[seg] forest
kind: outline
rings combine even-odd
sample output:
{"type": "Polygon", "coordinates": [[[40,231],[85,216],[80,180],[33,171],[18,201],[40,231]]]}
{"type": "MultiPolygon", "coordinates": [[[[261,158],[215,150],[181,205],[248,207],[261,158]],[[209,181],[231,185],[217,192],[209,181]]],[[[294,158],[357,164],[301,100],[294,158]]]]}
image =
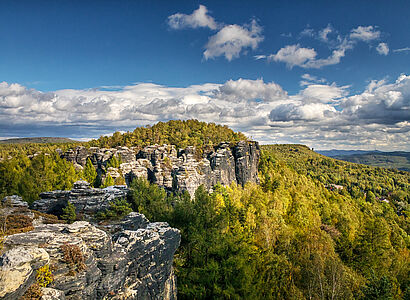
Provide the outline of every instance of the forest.
{"type": "MultiPolygon", "coordinates": [[[[127,202],[117,202],[107,211],[100,214],[97,218],[113,220],[132,209],[142,213],[151,221],[165,221],[181,231],[181,244],[175,257],[174,263],[180,299],[410,299],[410,246],[409,227],[410,172],[361,165],[337,160],[320,155],[302,145],[263,145],[259,167],[260,184],[249,183],[242,187],[235,184],[228,186],[216,185],[211,193],[200,187],[192,200],[188,193],[170,194],[143,179],[136,178],[130,185],[131,194],[127,202]]],[[[22,145],[0,145],[0,196],[19,194],[28,202],[34,201],[40,192],[58,189],[70,189],[75,180],[89,176],[85,171],[76,171],[72,165],[59,157],[56,149],[67,149],[76,144],[26,144],[22,145]]],[[[154,143],[170,143],[182,147],[189,145],[211,147],[222,141],[236,142],[247,137],[226,127],[191,120],[159,123],[151,127],[142,127],[124,134],[116,133],[111,137],[105,137],[82,144],[88,146],[113,147],[122,145],[142,147],[154,143]]]]}

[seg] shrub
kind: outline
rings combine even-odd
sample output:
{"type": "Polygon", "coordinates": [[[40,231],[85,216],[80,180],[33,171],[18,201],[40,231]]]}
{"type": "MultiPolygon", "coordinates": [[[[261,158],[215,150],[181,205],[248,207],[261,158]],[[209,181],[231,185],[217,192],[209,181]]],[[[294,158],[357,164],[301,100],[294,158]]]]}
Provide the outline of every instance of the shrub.
{"type": "Polygon", "coordinates": [[[54,278],[53,274],[52,274],[50,266],[47,264],[37,270],[36,280],[38,284],[42,287],[46,287],[51,283],[53,282],[54,278]]]}
{"type": "Polygon", "coordinates": [[[117,185],[126,185],[126,184],[125,180],[123,176],[119,176],[121,177],[117,177],[114,182],[116,186],[117,185]]]}
{"type": "Polygon", "coordinates": [[[102,184],[101,188],[105,188],[109,186],[113,186],[115,184],[113,179],[110,174],[108,174],[105,179],[103,185],[102,184]]]}
{"type": "Polygon", "coordinates": [[[109,208],[104,211],[99,211],[101,212],[97,213],[97,218],[100,220],[118,220],[129,214],[132,210],[131,205],[124,199],[119,199],[114,202],[110,202],[109,207],[109,208]]]}
{"type": "Polygon", "coordinates": [[[67,205],[64,209],[63,207],[63,214],[61,217],[62,219],[67,221],[67,222],[71,224],[72,223],[77,219],[75,207],[73,204],[68,201],[67,200],[67,205]]]}
{"type": "Polygon", "coordinates": [[[42,220],[42,223],[47,224],[54,224],[65,223],[64,220],[59,220],[57,216],[41,212],[33,210],[32,212],[34,213],[34,219],[39,219],[41,216],[42,220]]]}
{"type": "Polygon", "coordinates": [[[32,300],[41,299],[43,295],[40,285],[37,282],[29,287],[25,293],[19,300],[32,300]]]}
{"type": "Polygon", "coordinates": [[[2,227],[3,235],[9,235],[30,231],[34,229],[32,225],[32,220],[29,216],[22,215],[16,214],[18,215],[6,215],[0,216],[0,224],[2,224],[2,227]]]}
{"type": "Polygon", "coordinates": [[[77,271],[78,272],[84,271],[86,267],[84,263],[84,257],[82,252],[79,246],[71,244],[65,243],[60,248],[63,253],[63,257],[65,262],[69,265],[70,269],[69,274],[71,275],[75,275],[77,271]]]}

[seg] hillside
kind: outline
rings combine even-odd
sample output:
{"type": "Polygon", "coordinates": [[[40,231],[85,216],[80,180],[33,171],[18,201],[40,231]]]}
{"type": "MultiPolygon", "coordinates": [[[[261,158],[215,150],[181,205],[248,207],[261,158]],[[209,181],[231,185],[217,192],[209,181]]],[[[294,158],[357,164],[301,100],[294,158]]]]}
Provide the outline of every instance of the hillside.
{"type": "Polygon", "coordinates": [[[396,169],[405,171],[410,172],[410,153],[402,151],[389,152],[373,151],[356,151],[334,150],[327,151],[316,151],[323,155],[331,157],[337,159],[351,162],[360,164],[364,164],[379,167],[396,169]]]}
{"type": "Polygon", "coordinates": [[[38,144],[55,143],[74,143],[78,141],[76,141],[68,138],[58,137],[32,137],[28,138],[14,138],[2,140],[0,140],[0,144],[25,144],[34,143],[38,144]]]}
{"type": "MultiPolygon", "coordinates": [[[[410,205],[410,176],[408,172],[351,163],[323,156],[302,145],[262,145],[258,171],[259,183],[248,182],[244,185],[234,183],[227,185],[216,184],[210,193],[201,185],[192,197],[184,192],[167,192],[158,185],[141,178],[133,179],[129,186],[128,203],[114,205],[98,217],[107,222],[112,218],[118,218],[124,210],[132,209],[145,215],[153,222],[166,222],[181,231],[181,243],[174,260],[174,269],[177,279],[178,299],[408,299],[410,295],[409,275],[410,247],[410,205]]],[[[3,194],[17,194],[34,201],[40,192],[71,189],[75,180],[97,176],[96,168],[88,157],[83,169],[75,169],[73,164],[57,154],[55,146],[39,145],[14,148],[13,158],[0,161],[0,189],[3,194]],[[34,150],[40,154],[28,158],[26,154],[34,150]]],[[[137,149],[155,141],[159,143],[174,141],[179,147],[192,143],[201,147],[206,139],[211,148],[222,138],[233,144],[244,135],[225,127],[193,121],[174,121],[136,130],[137,134],[128,133],[90,142],[78,152],[87,153],[89,145],[106,146],[134,145],[137,149]],[[175,137],[177,129],[182,133],[175,137]]],[[[100,168],[99,173],[120,168],[121,163],[104,149],[105,160],[95,164],[107,164],[107,168],[100,168]]],[[[220,159],[224,156],[216,154],[214,167],[224,168],[224,174],[229,175],[236,161],[226,156],[231,163],[231,168],[220,159]]],[[[194,166],[198,161],[184,159],[181,171],[194,166]]],[[[160,163],[154,162],[160,176],[166,169],[160,163]]],[[[160,152],[155,152],[165,165],[169,163],[160,152]]],[[[143,158],[150,161],[157,156],[148,153],[143,158]]],[[[191,173],[178,174],[189,178],[191,173]]],[[[229,153],[228,144],[223,152],[229,153]]],[[[156,151],[157,147],[147,147],[156,151]]],[[[125,152],[120,156],[125,159],[125,152]]]]}
{"type": "Polygon", "coordinates": [[[405,171],[410,172],[410,152],[369,152],[371,153],[337,156],[333,157],[336,159],[362,164],[387,168],[392,168],[405,171]]]}
{"type": "Polygon", "coordinates": [[[246,136],[240,132],[235,132],[226,126],[219,125],[212,123],[201,122],[197,120],[172,120],[167,122],[159,122],[152,126],[138,127],[132,132],[122,133],[116,132],[111,136],[103,136],[96,140],[90,141],[87,145],[107,148],[119,146],[125,146],[129,147],[133,146],[142,147],[157,144],[161,145],[165,144],[174,145],[178,148],[184,148],[188,146],[194,146],[203,149],[203,148],[215,146],[222,142],[237,142],[241,140],[247,140],[246,136]]]}

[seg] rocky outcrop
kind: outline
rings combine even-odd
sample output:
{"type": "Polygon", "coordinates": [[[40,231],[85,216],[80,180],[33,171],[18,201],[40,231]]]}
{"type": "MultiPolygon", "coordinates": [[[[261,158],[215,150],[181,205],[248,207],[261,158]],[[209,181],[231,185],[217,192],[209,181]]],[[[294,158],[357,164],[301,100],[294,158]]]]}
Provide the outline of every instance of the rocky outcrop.
{"type": "Polygon", "coordinates": [[[178,230],[169,227],[167,223],[150,223],[143,215],[136,213],[130,213],[122,223],[105,228],[98,228],[85,221],[79,221],[72,224],[37,224],[32,231],[7,236],[4,240],[3,253],[0,257],[0,299],[18,299],[35,283],[39,268],[48,265],[52,271],[54,279],[46,288],[42,288],[43,299],[176,299],[175,277],[172,268],[173,255],[180,242],[180,235],[178,230]],[[76,262],[64,253],[67,247],[76,251],[76,262]],[[81,269],[79,265],[79,260],[81,260],[81,269]]]}
{"type": "Polygon", "coordinates": [[[258,182],[257,170],[260,154],[258,142],[248,141],[242,141],[234,145],[227,143],[222,143],[210,151],[200,154],[193,146],[178,150],[172,145],[152,145],[140,150],[136,148],[119,147],[115,149],[109,149],[93,147],[89,148],[79,147],[61,154],[62,157],[72,162],[79,168],[84,167],[88,158],[89,158],[100,175],[110,174],[114,179],[123,176],[128,184],[134,177],[142,177],[170,191],[188,191],[192,196],[199,185],[204,185],[209,191],[217,182],[227,186],[233,182],[243,185],[247,182],[258,182]],[[114,156],[122,160],[119,168],[108,167],[109,160],[114,156]]]}
{"type": "Polygon", "coordinates": [[[66,207],[68,201],[72,203],[76,208],[76,213],[83,214],[86,218],[93,215],[98,211],[107,209],[109,207],[109,203],[118,199],[124,198],[127,196],[128,190],[125,186],[111,186],[103,189],[95,188],[91,188],[89,184],[85,181],[78,181],[73,184],[73,189],[68,191],[62,191],[60,190],[48,192],[44,192],[40,194],[40,199],[31,204],[33,209],[49,214],[60,215],[62,211],[62,208],[66,207]]]}

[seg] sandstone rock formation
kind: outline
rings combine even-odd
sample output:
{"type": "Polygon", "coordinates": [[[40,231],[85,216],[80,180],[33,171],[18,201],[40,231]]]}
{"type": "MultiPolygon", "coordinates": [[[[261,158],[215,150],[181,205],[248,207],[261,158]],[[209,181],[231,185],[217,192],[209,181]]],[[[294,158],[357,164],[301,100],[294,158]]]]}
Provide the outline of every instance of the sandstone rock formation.
{"type": "Polygon", "coordinates": [[[81,221],[70,224],[36,224],[33,230],[27,232],[5,236],[3,253],[0,257],[0,299],[18,299],[37,281],[36,276],[38,269],[48,264],[53,273],[54,279],[46,288],[42,288],[43,299],[176,299],[175,277],[172,268],[173,255],[180,242],[180,235],[178,230],[169,227],[167,223],[150,223],[143,215],[136,213],[130,213],[123,222],[108,228],[98,228],[85,221],[81,221]],[[64,253],[64,247],[71,249],[76,249],[81,257],[81,268],[64,253]]]}
{"type": "Polygon", "coordinates": [[[60,215],[63,208],[67,206],[67,201],[71,202],[76,208],[76,212],[83,214],[86,218],[93,215],[97,212],[108,208],[110,202],[127,196],[128,190],[125,186],[113,186],[102,189],[96,188],[91,188],[89,184],[85,181],[78,181],[73,184],[73,189],[69,191],[64,191],[56,190],[58,191],[45,192],[40,194],[40,199],[34,202],[32,206],[33,209],[46,213],[60,215]]]}
{"type": "Polygon", "coordinates": [[[192,196],[199,185],[204,185],[209,191],[217,182],[227,186],[233,182],[243,185],[249,181],[258,183],[257,170],[260,154],[258,142],[242,141],[233,146],[228,143],[221,143],[211,151],[199,155],[194,147],[177,150],[174,145],[152,145],[140,150],[136,148],[119,147],[114,149],[78,147],[61,154],[62,157],[72,162],[79,168],[84,167],[89,157],[99,175],[110,174],[114,179],[122,175],[128,184],[134,177],[142,177],[170,191],[188,191],[192,196]],[[108,161],[114,156],[122,159],[119,168],[108,167],[108,161]]]}

